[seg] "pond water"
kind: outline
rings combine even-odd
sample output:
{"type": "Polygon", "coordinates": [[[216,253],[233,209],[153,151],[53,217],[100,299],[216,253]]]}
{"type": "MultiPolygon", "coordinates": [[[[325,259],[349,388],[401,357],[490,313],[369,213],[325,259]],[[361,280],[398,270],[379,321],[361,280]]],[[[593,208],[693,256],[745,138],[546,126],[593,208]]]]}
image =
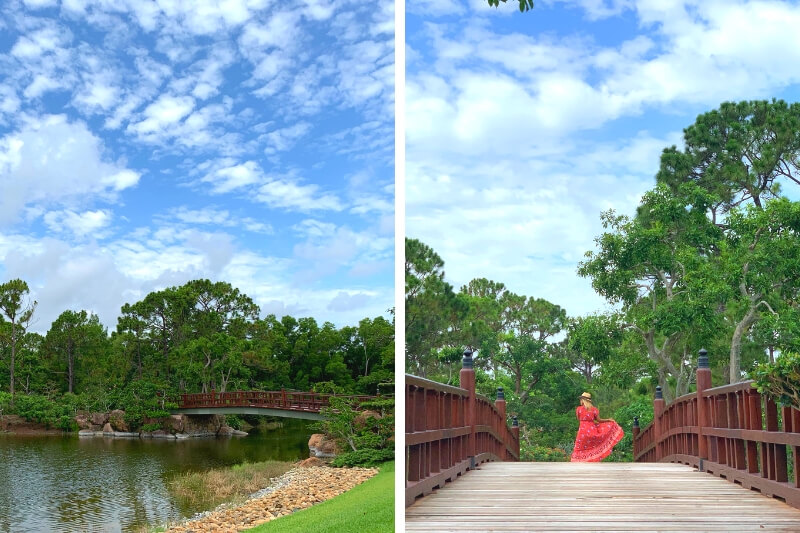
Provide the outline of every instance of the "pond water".
{"type": "Polygon", "coordinates": [[[168,493],[166,482],[177,473],[272,459],[292,461],[308,457],[308,439],[313,432],[308,421],[282,418],[283,428],[260,432],[254,428],[247,437],[200,438],[180,440],[144,439],[80,438],[76,435],[31,437],[0,434],[0,532],[104,532],[135,531],[145,524],[157,524],[191,515],[200,510],[179,505],[168,493]]]}

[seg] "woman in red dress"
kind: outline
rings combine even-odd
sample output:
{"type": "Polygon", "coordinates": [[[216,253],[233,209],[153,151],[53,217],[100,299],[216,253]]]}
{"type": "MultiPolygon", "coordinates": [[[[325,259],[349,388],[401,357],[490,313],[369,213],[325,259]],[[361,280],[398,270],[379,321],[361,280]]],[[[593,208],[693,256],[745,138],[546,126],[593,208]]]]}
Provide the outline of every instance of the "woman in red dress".
{"type": "Polygon", "coordinates": [[[585,392],[579,397],[581,405],[576,408],[576,414],[580,424],[576,438],[573,452],[571,458],[571,462],[599,462],[610,454],[613,448],[624,436],[622,428],[612,419],[599,419],[599,410],[591,404],[591,394],[585,392]]]}

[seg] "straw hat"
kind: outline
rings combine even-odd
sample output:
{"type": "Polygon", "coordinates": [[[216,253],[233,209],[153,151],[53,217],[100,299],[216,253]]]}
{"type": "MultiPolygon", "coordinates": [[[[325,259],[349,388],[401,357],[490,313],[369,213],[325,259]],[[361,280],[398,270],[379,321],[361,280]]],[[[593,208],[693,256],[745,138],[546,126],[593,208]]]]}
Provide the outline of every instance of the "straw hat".
{"type": "Polygon", "coordinates": [[[590,403],[592,402],[591,395],[591,394],[587,392],[583,392],[579,398],[579,400],[584,400],[589,402],[590,403]]]}

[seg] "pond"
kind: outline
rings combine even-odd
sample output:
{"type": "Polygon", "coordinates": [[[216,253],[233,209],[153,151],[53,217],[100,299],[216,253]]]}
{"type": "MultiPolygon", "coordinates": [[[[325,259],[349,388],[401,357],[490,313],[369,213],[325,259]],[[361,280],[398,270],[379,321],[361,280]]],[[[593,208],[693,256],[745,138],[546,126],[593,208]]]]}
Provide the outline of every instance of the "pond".
{"type": "Polygon", "coordinates": [[[30,436],[0,435],[0,532],[83,531],[102,532],[134,531],[147,524],[157,524],[191,515],[202,510],[179,505],[169,494],[166,483],[171,477],[179,473],[270,459],[292,461],[308,457],[308,440],[312,432],[309,421],[282,418],[283,428],[260,432],[254,428],[247,437],[201,438],[178,440],[147,439],[79,438],[75,434],[60,436],[30,436]]]}

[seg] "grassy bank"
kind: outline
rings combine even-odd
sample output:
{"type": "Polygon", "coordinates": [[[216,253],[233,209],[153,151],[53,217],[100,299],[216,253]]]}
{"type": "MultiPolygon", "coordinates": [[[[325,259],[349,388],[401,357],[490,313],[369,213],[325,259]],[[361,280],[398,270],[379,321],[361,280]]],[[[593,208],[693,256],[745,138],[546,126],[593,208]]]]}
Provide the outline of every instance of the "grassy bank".
{"type": "Polygon", "coordinates": [[[288,516],[269,522],[250,530],[257,533],[304,533],[310,531],[317,533],[381,533],[394,531],[394,461],[380,465],[380,472],[374,477],[346,492],[334,498],[288,516]]]}
{"type": "Polygon", "coordinates": [[[221,503],[235,500],[238,497],[243,497],[270,485],[270,479],[282,475],[294,466],[293,462],[273,461],[266,461],[255,463],[245,463],[231,467],[215,469],[201,472],[191,472],[179,474],[168,482],[169,491],[183,503],[196,507],[213,508],[221,503]]]}

